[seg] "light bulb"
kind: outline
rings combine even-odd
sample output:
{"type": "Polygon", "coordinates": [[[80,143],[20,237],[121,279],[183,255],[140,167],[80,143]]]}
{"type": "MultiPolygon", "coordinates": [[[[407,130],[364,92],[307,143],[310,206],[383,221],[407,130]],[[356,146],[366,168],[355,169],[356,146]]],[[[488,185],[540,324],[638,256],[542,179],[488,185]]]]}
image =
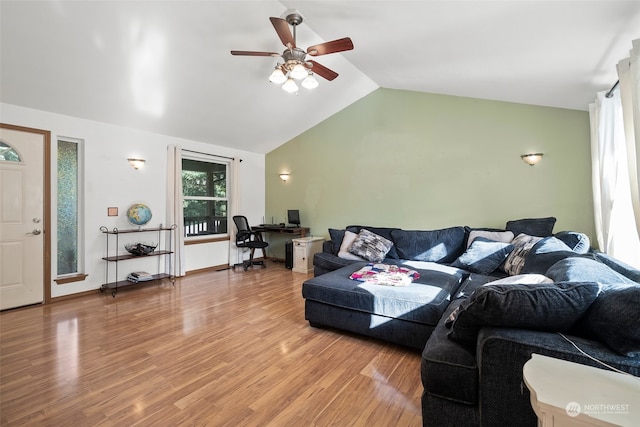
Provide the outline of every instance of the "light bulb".
{"type": "Polygon", "coordinates": [[[293,93],[298,91],[298,87],[294,80],[291,77],[287,79],[287,81],[282,85],[282,89],[289,93],[293,93]]]}
{"type": "Polygon", "coordinates": [[[313,89],[317,87],[319,85],[317,80],[314,77],[312,73],[311,72],[302,82],[302,86],[307,89],[313,89]]]}
{"type": "Polygon", "coordinates": [[[307,70],[305,68],[302,64],[299,63],[295,65],[290,74],[294,79],[301,79],[305,78],[308,74],[307,70]]]}
{"type": "Polygon", "coordinates": [[[280,84],[284,83],[287,79],[283,72],[282,71],[278,66],[272,73],[269,78],[271,82],[276,84],[280,84]]]}

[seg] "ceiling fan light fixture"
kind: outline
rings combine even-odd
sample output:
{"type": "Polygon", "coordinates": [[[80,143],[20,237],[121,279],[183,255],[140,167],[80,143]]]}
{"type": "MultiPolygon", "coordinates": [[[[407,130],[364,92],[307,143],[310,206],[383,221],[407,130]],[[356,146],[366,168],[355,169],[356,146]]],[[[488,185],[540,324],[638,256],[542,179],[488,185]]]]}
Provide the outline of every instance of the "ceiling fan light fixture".
{"type": "Polygon", "coordinates": [[[290,76],[294,78],[299,80],[304,78],[307,77],[308,73],[304,66],[300,63],[297,63],[293,68],[290,73],[290,76]]]}
{"type": "Polygon", "coordinates": [[[307,77],[301,83],[304,88],[309,89],[313,89],[317,87],[318,87],[319,83],[318,82],[313,75],[313,73],[309,73],[307,77]]]}
{"type": "Polygon", "coordinates": [[[290,93],[294,93],[298,91],[298,87],[293,78],[289,77],[286,82],[282,85],[282,89],[287,92],[290,93]]]}
{"type": "Polygon", "coordinates": [[[275,84],[280,84],[284,83],[287,79],[280,67],[276,67],[274,71],[272,73],[269,78],[269,81],[275,84]]]}

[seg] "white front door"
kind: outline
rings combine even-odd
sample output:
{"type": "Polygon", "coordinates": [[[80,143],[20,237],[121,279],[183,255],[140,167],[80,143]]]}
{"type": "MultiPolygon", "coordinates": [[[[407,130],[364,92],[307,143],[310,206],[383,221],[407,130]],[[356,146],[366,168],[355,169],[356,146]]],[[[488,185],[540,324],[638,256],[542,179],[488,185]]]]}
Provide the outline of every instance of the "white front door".
{"type": "Polygon", "coordinates": [[[45,202],[44,197],[45,149],[50,137],[48,131],[40,131],[4,125],[0,129],[0,310],[44,302],[44,281],[45,231],[45,202]]]}

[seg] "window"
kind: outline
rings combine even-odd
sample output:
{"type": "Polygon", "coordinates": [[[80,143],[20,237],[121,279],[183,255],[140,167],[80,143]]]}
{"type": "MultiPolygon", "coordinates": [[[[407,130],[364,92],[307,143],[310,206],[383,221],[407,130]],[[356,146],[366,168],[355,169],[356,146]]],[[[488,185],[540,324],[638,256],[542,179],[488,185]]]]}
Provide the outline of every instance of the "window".
{"type": "Polygon", "coordinates": [[[214,162],[182,158],[182,170],[184,230],[184,237],[205,236],[220,234],[227,234],[228,183],[227,179],[229,166],[227,163],[214,162]]]}
{"type": "Polygon", "coordinates": [[[4,142],[0,141],[0,161],[21,162],[19,154],[10,146],[4,142]]]}
{"type": "Polygon", "coordinates": [[[81,200],[80,157],[81,141],[69,139],[58,139],[57,144],[57,276],[77,275],[81,268],[81,257],[80,244],[81,226],[79,213],[81,204],[81,200]]]}

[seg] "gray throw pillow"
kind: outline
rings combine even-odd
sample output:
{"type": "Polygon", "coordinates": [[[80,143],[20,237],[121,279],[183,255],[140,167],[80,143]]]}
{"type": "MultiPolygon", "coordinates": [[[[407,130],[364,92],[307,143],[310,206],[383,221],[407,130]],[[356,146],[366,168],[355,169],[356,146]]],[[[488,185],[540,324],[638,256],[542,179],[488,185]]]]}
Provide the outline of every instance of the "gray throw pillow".
{"type": "Polygon", "coordinates": [[[568,246],[573,251],[579,254],[586,254],[590,249],[590,239],[586,234],[578,232],[570,231],[562,231],[555,234],[554,236],[560,240],[568,246]]]}
{"type": "Polygon", "coordinates": [[[372,262],[382,262],[394,243],[385,238],[365,229],[362,229],[349,249],[349,252],[372,262]]]}
{"type": "Polygon", "coordinates": [[[477,274],[489,275],[503,263],[509,254],[515,247],[508,243],[498,242],[482,237],[476,237],[472,242],[468,249],[456,260],[452,264],[453,267],[461,268],[477,274]]]}
{"type": "Polygon", "coordinates": [[[479,329],[484,326],[519,328],[545,331],[560,332],[567,332],[587,310],[596,298],[600,289],[598,283],[580,283],[564,282],[549,284],[528,284],[484,285],[474,291],[469,298],[458,307],[446,322],[451,329],[448,335],[450,339],[469,345],[475,345],[479,329]]]}

